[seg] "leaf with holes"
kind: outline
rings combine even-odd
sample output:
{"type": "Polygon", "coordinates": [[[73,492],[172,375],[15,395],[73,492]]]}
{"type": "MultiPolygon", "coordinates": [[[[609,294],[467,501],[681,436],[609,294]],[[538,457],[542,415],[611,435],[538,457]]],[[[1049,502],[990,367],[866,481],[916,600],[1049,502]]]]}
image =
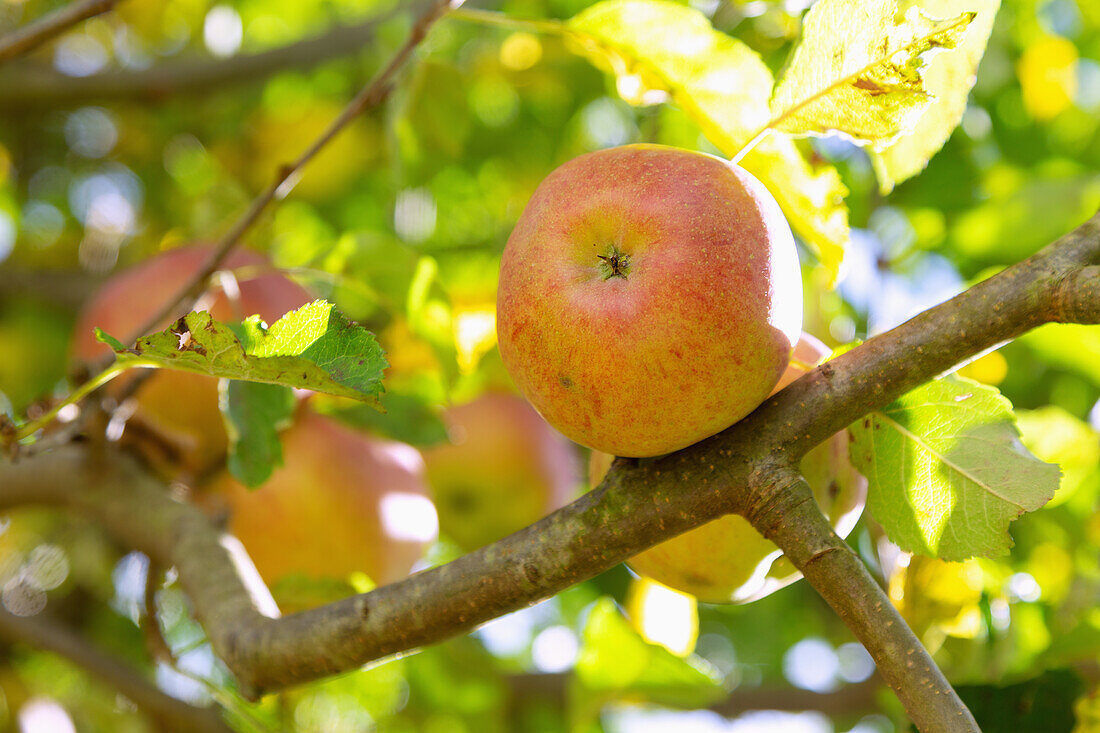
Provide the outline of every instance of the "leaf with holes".
{"type": "Polygon", "coordinates": [[[997,390],[959,377],[951,376],[925,384],[852,425],[851,460],[869,480],[868,508],[893,541],[905,550],[953,561],[978,555],[989,556],[1007,553],[1012,543],[1007,531],[1009,523],[1025,512],[1037,510],[1052,498],[1059,483],[1059,467],[1038,460],[1022,445],[1009,402],[997,390]]]}
{"type": "Polygon", "coordinates": [[[912,130],[933,99],[922,75],[932,51],[955,48],[975,13],[965,12],[943,20],[929,18],[919,7],[911,7],[899,20],[896,0],[820,0],[805,14],[802,37],[771,101],[774,129],[797,135],[840,131],[879,150],[894,142],[899,136],[912,130]]]}
{"type": "Polygon", "coordinates": [[[977,67],[983,56],[1000,2],[996,0],[902,0],[901,7],[905,10],[916,5],[933,17],[945,18],[969,11],[978,14],[966,29],[957,47],[934,55],[922,73],[926,90],[933,95],[933,100],[921,116],[911,134],[904,135],[884,149],[870,152],[882,193],[889,193],[896,184],[921,172],[935,153],[940,150],[962,118],[966,109],[969,93],[975,82],[977,67]]]}
{"type": "Polygon", "coordinates": [[[285,315],[268,329],[257,315],[247,319],[236,329],[216,321],[207,312],[191,312],[165,330],[139,339],[133,348],[127,349],[115,339],[97,329],[97,338],[112,347],[121,366],[167,368],[222,378],[282,385],[349,397],[378,406],[382,388],[382,373],[387,364],[380,346],[369,331],[348,320],[328,302],[315,301],[285,315]]]}

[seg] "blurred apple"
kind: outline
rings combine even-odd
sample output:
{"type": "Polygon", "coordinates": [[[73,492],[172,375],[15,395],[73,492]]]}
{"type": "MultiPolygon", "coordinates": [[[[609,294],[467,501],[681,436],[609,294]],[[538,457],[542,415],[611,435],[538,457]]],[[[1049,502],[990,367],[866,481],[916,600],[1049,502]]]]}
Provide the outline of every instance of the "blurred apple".
{"type": "MultiPolygon", "coordinates": [[[[630,559],[627,564],[639,574],[710,603],[742,603],[760,598],[797,580],[801,575],[783,556],[778,547],[762,536],[741,515],[727,515],[658,545],[630,559]]],[[[810,451],[802,460],[800,469],[813,491],[816,500],[840,536],[846,536],[855,525],[865,503],[867,482],[853,467],[848,456],[848,431],[842,430],[810,451]]],[[[829,349],[814,337],[804,333],[796,345],[790,362],[773,393],[785,387],[812,368],[829,354],[829,349]]],[[[595,486],[610,467],[613,457],[593,451],[589,466],[590,485],[595,486]]]]}
{"type": "Polygon", "coordinates": [[[444,416],[451,442],[423,450],[432,494],[439,512],[442,533],[466,550],[472,550],[495,541],[532,523],[571,500],[580,482],[580,465],[572,444],[552,428],[522,399],[514,395],[489,393],[471,402],[449,409],[444,416]]]}
{"type": "MultiPolygon", "coordinates": [[[[168,475],[198,475],[223,459],[228,441],[218,403],[217,379],[165,369],[146,381],[137,394],[137,410],[127,423],[128,433],[152,433],[169,455],[148,454],[168,475]]],[[[71,352],[76,360],[91,361],[110,354],[109,348],[95,340],[95,326],[120,339],[127,339],[147,318],[166,304],[203,266],[212,249],[208,246],[187,246],[163,252],[111,278],[83,308],[72,337],[71,352]]],[[[256,313],[269,323],[313,299],[307,291],[284,276],[271,271],[268,259],[257,253],[238,249],[222,264],[225,270],[240,270],[233,283],[238,291],[231,299],[222,288],[208,296],[200,307],[222,321],[235,321],[256,313]]],[[[109,388],[117,394],[126,377],[116,379],[109,388]]]]}
{"type": "Polygon", "coordinates": [[[425,484],[424,463],[416,449],[406,444],[375,438],[316,413],[300,410],[293,425],[281,435],[285,461],[259,489],[249,490],[224,471],[205,487],[208,508],[224,508],[229,514],[228,530],[241,541],[268,585],[289,577],[348,579],[353,573],[362,572],[379,586],[405,577],[438,532],[438,521],[425,484]]]}

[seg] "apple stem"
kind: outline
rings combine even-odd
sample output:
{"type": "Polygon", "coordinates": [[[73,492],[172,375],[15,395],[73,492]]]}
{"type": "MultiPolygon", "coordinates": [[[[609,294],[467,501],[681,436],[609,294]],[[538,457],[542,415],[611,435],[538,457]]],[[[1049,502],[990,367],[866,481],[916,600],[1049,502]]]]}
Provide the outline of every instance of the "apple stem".
{"type": "Polygon", "coordinates": [[[596,255],[600,262],[599,268],[602,276],[605,281],[615,277],[626,279],[630,268],[630,256],[620,250],[614,245],[609,245],[606,255],[596,255]]]}
{"type": "Polygon", "coordinates": [[[730,164],[739,165],[742,159],[756,147],[756,146],[772,133],[771,127],[765,127],[735,153],[730,159],[730,164]]]}

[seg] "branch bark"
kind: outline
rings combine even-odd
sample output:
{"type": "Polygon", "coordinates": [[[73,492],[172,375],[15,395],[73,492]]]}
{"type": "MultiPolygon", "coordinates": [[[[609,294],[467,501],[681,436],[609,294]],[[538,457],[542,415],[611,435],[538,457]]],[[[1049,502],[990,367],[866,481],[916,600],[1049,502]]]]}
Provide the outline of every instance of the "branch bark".
{"type": "Polygon", "coordinates": [[[77,0],[54,12],[0,38],[0,64],[30,51],[82,21],[110,10],[120,0],[77,0]]]}
{"type": "Polygon", "coordinates": [[[41,616],[21,617],[0,609],[0,637],[11,643],[28,644],[60,655],[118,690],[158,723],[160,729],[177,733],[230,733],[232,729],[224,721],[216,708],[193,706],[170,696],[159,690],[136,671],[91,646],[79,635],[55,622],[41,616]]]}
{"type": "Polygon", "coordinates": [[[372,660],[449,638],[590,578],[644,549],[728,513],[740,513],[778,544],[852,627],[923,732],[976,730],[975,723],[850,550],[834,536],[788,471],[807,450],[865,414],[984,350],[1047,322],[1100,323],[1100,214],[1041,252],[812,371],[723,433],[660,460],[617,460],[600,487],[534,525],[457,560],[371,592],[280,619],[265,617],[258,595],[250,590],[222,535],[192,507],[170,500],[162,488],[124,456],[91,454],[80,445],[68,446],[12,464],[0,464],[0,507],[43,502],[66,505],[93,516],[121,540],[169,566],[174,564],[217,653],[237,676],[245,693],[252,696],[354,668],[372,660]]]}

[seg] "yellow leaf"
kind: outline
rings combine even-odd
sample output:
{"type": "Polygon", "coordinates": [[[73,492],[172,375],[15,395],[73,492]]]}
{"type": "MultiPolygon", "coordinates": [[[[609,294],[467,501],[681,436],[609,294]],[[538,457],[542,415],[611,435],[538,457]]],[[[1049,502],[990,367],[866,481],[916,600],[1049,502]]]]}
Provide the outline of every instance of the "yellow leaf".
{"type": "Polygon", "coordinates": [[[739,41],[713,29],[704,15],[686,6],[660,0],[610,0],[594,5],[571,19],[568,26],[584,54],[598,66],[616,74],[619,94],[631,104],[649,104],[662,101],[669,96],[695,119],[708,137],[728,155],[737,152],[767,121],[769,113],[767,104],[773,81],[770,71],[756,53],[739,41]]]}
{"type": "Polygon", "coordinates": [[[911,131],[932,99],[921,74],[929,51],[954,47],[975,14],[962,12],[947,20],[933,20],[913,6],[898,20],[895,0],[864,0],[856,4],[847,0],[819,0],[805,15],[802,40],[796,48],[785,75],[778,84],[771,104],[774,128],[792,134],[823,134],[839,131],[882,150],[902,134],[911,131]]]}
{"type": "Polygon", "coordinates": [[[830,164],[813,165],[807,160],[792,140],[782,135],[773,135],[764,139],[742,159],[741,165],[760,179],[776,198],[793,228],[811,248],[829,274],[831,283],[835,282],[839,274],[846,246],[849,239],[848,212],[844,199],[848,192],[835,168],[830,164]]]}
{"type": "MultiPolygon", "coordinates": [[[[710,141],[727,156],[735,156],[769,121],[773,75],[757,54],[743,43],[713,29],[705,16],[692,8],[661,0],[609,0],[592,6],[570,20],[567,27],[580,51],[599,67],[615,73],[619,95],[632,104],[652,104],[670,99],[693,119],[710,141]]],[[[848,238],[847,209],[842,199],[847,193],[835,168],[825,163],[811,165],[791,140],[779,134],[761,141],[739,164],[762,181],[776,198],[797,234],[813,249],[835,282],[848,238]]]]}
{"type": "Polygon", "coordinates": [[[1000,0],[904,0],[903,8],[919,7],[933,17],[948,17],[964,11],[976,11],[977,15],[967,28],[957,48],[942,52],[933,57],[923,75],[926,88],[935,98],[921,117],[914,130],[879,152],[872,151],[871,156],[883,193],[889,193],[895,185],[921,172],[935,153],[939,151],[961,119],[966,107],[968,94],[974,83],[978,64],[984,53],[1000,0]]]}

